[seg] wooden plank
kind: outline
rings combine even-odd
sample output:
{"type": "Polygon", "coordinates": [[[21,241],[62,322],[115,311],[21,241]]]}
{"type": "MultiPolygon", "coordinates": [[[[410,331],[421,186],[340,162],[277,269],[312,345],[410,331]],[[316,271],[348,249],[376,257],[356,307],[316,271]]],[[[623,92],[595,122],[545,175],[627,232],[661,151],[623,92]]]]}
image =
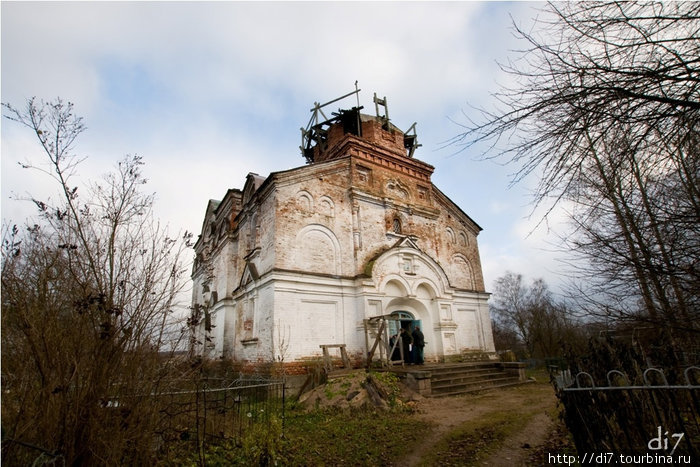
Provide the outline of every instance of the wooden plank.
{"type": "Polygon", "coordinates": [[[350,368],[350,363],[346,350],[345,345],[344,345],[340,348],[341,354],[341,358],[343,362],[344,367],[346,368],[350,368]]]}
{"type": "Polygon", "coordinates": [[[379,343],[382,339],[382,335],[384,330],[385,324],[385,320],[382,320],[377,336],[371,350],[370,350],[367,361],[368,368],[371,364],[372,359],[375,351],[379,343]]]}

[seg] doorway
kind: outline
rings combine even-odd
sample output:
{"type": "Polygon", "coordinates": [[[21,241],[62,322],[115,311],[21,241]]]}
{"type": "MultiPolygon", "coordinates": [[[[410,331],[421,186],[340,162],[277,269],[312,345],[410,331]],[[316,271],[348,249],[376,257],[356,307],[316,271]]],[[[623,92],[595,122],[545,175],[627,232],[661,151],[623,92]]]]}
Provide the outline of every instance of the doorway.
{"type": "Polygon", "coordinates": [[[391,361],[399,361],[410,364],[413,363],[413,352],[411,339],[414,329],[421,326],[421,320],[416,320],[411,312],[404,311],[396,311],[391,313],[388,323],[389,337],[389,341],[391,352],[391,361]],[[403,330],[409,338],[408,341],[397,340],[399,335],[399,330],[403,330]],[[403,342],[404,347],[400,349],[399,342],[403,342]],[[403,360],[401,357],[403,354],[403,360]]]}
{"type": "Polygon", "coordinates": [[[391,319],[389,322],[389,334],[392,336],[398,334],[400,327],[410,334],[412,333],[416,326],[422,327],[421,324],[421,320],[416,320],[412,314],[406,311],[396,311],[391,314],[391,319]]]}

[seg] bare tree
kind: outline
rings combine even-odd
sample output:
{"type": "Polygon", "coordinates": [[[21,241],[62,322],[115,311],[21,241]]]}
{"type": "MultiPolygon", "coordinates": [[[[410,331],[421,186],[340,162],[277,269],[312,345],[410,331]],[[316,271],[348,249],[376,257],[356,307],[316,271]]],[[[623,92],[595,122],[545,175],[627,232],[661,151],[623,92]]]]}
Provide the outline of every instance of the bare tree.
{"type": "Polygon", "coordinates": [[[84,186],[73,185],[81,160],[73,151],[78,137],[86,129],[81,118],[74,116],[72,104],[59,100],[47,104],[31,98],[23,110],[4,103],[6,117],[31,129],[36,135],[48,161],[48,169],[29,163],[24,167],[45,171],[56,183],[62,195],[59,201],[32,199],[40,214],[37,225],[4,229],[2,256],[2,294],[3,462],[22,464],[38,456],[36,451],[23,458],[18,446],[32,446],[45,456],[63,459],[66,464],[99,464],[150,463],[153,452],[153,434],[161,417],[152,401],[168,372],[162,352],[175,350],[174,336],[178,336],[173,310],[187,276],[183,256],[191,235],[174,238],[152,217],[153,195],[141,191],[146,182],[141,171],[143,162],[139,156],[127,156],[103,180],[84,186]]]}
{"type": "Polygon", "coordinates": [[[502,331],[503,336],[515,334],[522,342],[530,354],[531,350],[528,328],[528,321],[526,299],[526,292],[523,282],[522,275],[509,272],[496,280],[493,298],[490,308],[495,322],[495,327],[502,331]],[[505,333],[507,329],[511,333],[505,333]]]}
{"type": "Polygon", "coordinates": [[[669,328],[696,328],[700,304],[700,131],[700,4],[692,2],[571,2],[550,4],[532,32],[516,27],[517,32],[529,45],[518,61],[503,67],[516,78],[517,85],[495,94],[502,108],[493,112],[482,111],[482,121],[469,121],[463,133],[453,140],[457,144],[489,143],[492,157],[502,157],[518,166],[515,183],[531,173],[539,177],[534,203],[553,209],[559,203],[568,208],[573,229],[565,234],[565,246],[575,253],[575,270],[580,273],[577,293],[592,313],[599,312],[615,318],[645,319],[669,328]]]}
{"type": "Polygon", "coordinates": [[[572,317],[566,306],[554,299],[544,279],[533,280],[531,284],[525,284],[521,274],[507,272],[496,280],[490,309],[494,320],[495,339],[502,339],[495,344],[501,350],[500,346],[507,345],[522,358],[540,358],[561,356],[563,340],[572,345],[578,345],[585,332],[572,317]]]}

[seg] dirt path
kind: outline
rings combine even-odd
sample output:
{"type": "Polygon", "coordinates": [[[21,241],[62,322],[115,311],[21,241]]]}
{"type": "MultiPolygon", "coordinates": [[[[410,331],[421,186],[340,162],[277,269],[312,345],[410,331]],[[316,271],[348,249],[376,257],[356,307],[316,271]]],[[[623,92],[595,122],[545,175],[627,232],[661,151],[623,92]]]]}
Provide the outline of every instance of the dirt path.
{"type": "Polygon", "coordinates": [[[554,425],[552,419],[545,412],[535,415],[523,429],[505,440],[498,451],[494,453],[479,464],[484,465],[500,467],[509,467],[526,465],[531,452],[544,444],[554,425]]]}
{"type": "Polygon", "coordinates": [[[531,452],[544,444],[553,428],[553,422],[547,412],[551,414],[556,405],[556,399],[550,385],[533,383],[511,388],[491,390],[487,392],[456,397],[436,398],[426,398],[417,402],[417,418],[433,428],[426,430],[424,438],[414,448],[401,465],[418,466],[425,462],[425,457],[434,449],[436,444],[455,430],[471,422],[478,423],[488,423],[491,414],[506,412],[514,418],[528,419],[521,427],[508,435],[494,451],[492,442],[490,453],[478,459],[460,459],[466,464],[515,467],[526,464],[531,452]]]}

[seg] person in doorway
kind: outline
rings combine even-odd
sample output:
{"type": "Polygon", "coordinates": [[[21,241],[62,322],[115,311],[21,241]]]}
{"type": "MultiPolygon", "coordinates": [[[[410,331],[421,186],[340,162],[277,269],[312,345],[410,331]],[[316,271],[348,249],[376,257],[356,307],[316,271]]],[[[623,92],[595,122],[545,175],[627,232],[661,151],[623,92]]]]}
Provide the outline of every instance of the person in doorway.
{"type": "Polygon", "coordinates": [[[412,360],[414,364],[422,365],[424,362],[423,350],[425,345],[424,336],[421,331],[419,326],[416,326],[413,331],[412,335],[413,345],[413,356],[412,360]]]}
{"type": "Polygon", "coordinates": [[[412,362],[411,348],[412,344],[412,336],[403,328],[401,328],[400,333],[402,344],[404,363],[411,364],[412,362]]]}

